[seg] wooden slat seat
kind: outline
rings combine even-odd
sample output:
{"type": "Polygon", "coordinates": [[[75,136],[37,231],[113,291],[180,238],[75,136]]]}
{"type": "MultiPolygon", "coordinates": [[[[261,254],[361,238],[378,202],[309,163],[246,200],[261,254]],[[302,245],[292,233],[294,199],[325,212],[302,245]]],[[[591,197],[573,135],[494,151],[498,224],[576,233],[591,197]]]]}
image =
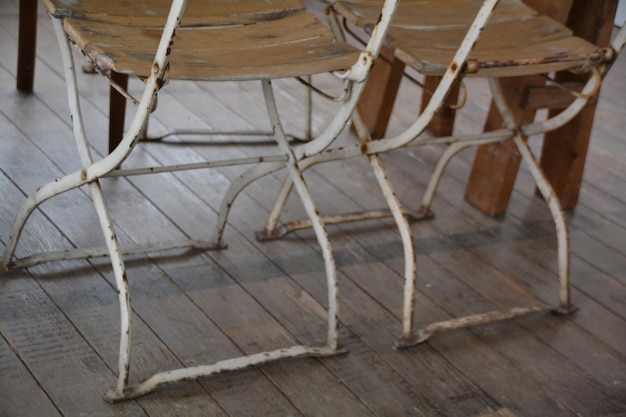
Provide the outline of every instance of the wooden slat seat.
{"type": "MultiPolygon", "coordinates": [[[[243,26],[235,25],[215,28],[180,30],[172,51],[170,78],[204,80],[235,80],[281,78],[347,69],[358,59],[359,51],[347,44],[336,42],[331,32],[312,15],[302,11],[282,19],[265,21],[243,26]]],[[[78,46],[100,65],[117,72],[145,77],[149,74],[153,56],[161,35],[161,29],[130,26],[76,19],[64,19],[64,26],[78,46]]]]}
{"type": "MultiPolygon", "coordinates": [[[[281,78],[347,69],[357,60],[359,51],[344,43],[335,42],[333,34],[311,14],[306,13],[306,5],[300,0],[204,0],[190,2],[183,19],[171,60],[170,78],[204,80],[228,80],[281,78]],[[249,66],[241,64],[250,60],[249,66]]],[[[115,0],[106,3],[96,0],[80,0],[71,3],[61,0],[45,0],[50,15],[64,17],[64,28],[83,51],[101,67],[125,74],[147,77],[170,5],[171,0],[154,0],[138,2],[115,0]]]]}
{"type": "MultiPolygon", "coordinates": [[[[405,0],[400,2],[398,11],[391,25],[392,28],[412,28],[426,30],[459,29],[463,28],[467,29],[483,2],[479,0],[405,0]]],[[[333,8],[351,21],[361,27],[376,21],[380,8],[381,0],[341,0],[333,3],[333,8]]],[[[500,2],[490,19],[490,23],[509,21],[517,19],[525,19],[537,15],[537,12],[521,3],[516,1],[505,0],[500,2]]]]}
{"type": "MultiPolygon", "coordinates": [[[[68,17],[85,20],[107,22],[130,26],[160,27],[165,23],[171,4],[171,0],[146,0],[138,1],[116,0],[103,1],[99,0],[77,0],[70,2],[66,0],[44,0],[48,13],[58,17],[68,17]]],[[[263,20],[271,20],[306,10],[306,5],[300,0],[197,0],[190,1],[180,26],[194,26],[234,24],[245,24],[263,20]]]]}
{"type": "MultiPolygon", "coordinates": [[[[493,15],[470,56],[470,60],[476,63],[473,68],[481,76],[505,77],[549,72],[579,67],[598,62],[602,57],[598,47],[580,38],[574,36],[568,28],[548,17],[541,16],[518,0],[503,0],[496,8],[493,15]]],[[[468,29],[481,2],[473,0],[410,0],[401,3],[397,16],[388,34],[388,45],[402,62],[427,75],[442,75],[446,70],[468,29]]],[[[363,1],[339,1],[334,6],[335,10],[360,27],[368,28],[376,19],[374,11],[377,1],[367,0],[363,1]]]]}

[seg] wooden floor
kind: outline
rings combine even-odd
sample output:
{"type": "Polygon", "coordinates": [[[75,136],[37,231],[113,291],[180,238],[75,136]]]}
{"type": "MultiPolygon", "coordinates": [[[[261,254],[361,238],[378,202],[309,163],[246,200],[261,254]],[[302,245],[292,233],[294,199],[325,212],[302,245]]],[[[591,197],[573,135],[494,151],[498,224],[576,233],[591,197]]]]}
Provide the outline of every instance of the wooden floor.
{"type": "MultiPolygon", "coordinates": [[[[301,359],[174,386],[136,400],[114,405],[104,402],[101,393],[114,384],[117,365],[118,311],[111,270],[106,260],[58,262],[0,276],[0,416],[538,416],[626,416],[626,82],[626,54],[622,56],[604,84],[578,208],[569,213],[572,249],[573,301],[581,310],[569,317],[540,315],[437,336],[421,346],[398,352],[391,348],[400,326],[402,252],[399,238],[390,221],[329,228],[340,272],[341,343],[349,354],[325,359],[301,359]]],[[[136,382],[156,370],[201,363],[288,345],[295,340],[314,343],[324,337],[325,278],[320,254],[310,231],[301,232],[282,241],[258,243],[253,232],[261,228],[280,180],[277,175],[255,184],[236,202],[227,232],[228,250],[207,253],[179,252],[129,258],[128,271],[135,312],[132,378],[136,382]]],[[[418,247],[419,285],[417,319],[420,323],[498,308],[555,301],[556,240],[550,217],[526,170],[520,173],[508,213],[501,218],[487,218],[463,201],[464,187],[473,155],[469,151],[452,162],[434,205],[435,220],[412,225],[418,247]]],[[[44,183],[80,166],[73,146],[57,45],[47,18],[40,16],[35,92],[28,95],[15,91],[18,0],[1,0],[0,19],[0,238],[4,246],[14,213],[29,192],[44,183]]],[[[106,181],[104,185],[122,244],[180,237],[207,237],[220,195],[238,170],[220,170],[106,181]]],[[[248,129],[264,126],[259,85],[173,83],[164,89],[151,128],[170,126],[248,129]]],[[[84,189],[50,200],[30,221],[18,253],[22,256],[36,249],[102,244],[94,212],[84,189]]],[[[306,175],[321,211],[325,213],[382,207],[382,202],[364,160],[330,164],[306,175]]],[[[439,148],[406,150],[384,156],[404,204],[416,208],[439,148]]],[[[260,147],[194,145],[187,147],[177,144],[142,147],[128,164],[198,160],[204,155],[242,155],[257,152],[260,147]]],[[[98,154],[106,149],[107,86],[96,76],[82,74],[84,114],[98,154]]],[[[483,123],[487,101],[484,83],[470,82],[470,101],[459,115],[456,130],[477,131],[483,123]]],[[[399,130],[415,116],[417,88],[404,83],[391,130],[399,130]]],[[[301,108],[301,86],[280,82],[280,108],[288,115],[301,108]]],[[[315,114],[317,127],[326,120],[333,106],[320,103],[315,114]]],[[[285,216],[297,219],[303,211],[296,200],[290,202],[285,216]]],[[[293,121],[288,128],[298,133],[300,125],[293,121]]]]}

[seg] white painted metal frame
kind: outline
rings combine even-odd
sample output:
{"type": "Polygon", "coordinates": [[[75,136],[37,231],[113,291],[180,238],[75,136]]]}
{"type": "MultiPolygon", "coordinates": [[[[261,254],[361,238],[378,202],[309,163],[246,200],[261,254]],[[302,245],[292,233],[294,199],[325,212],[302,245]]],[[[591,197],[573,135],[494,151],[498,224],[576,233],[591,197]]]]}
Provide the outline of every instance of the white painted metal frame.
{"type": "MultiPolygon", "coordinates": [[[[437,333],[541,312],[550,311],[560,314],[568,314],[576,310],[570,299],[570,279],[569,240],[566,220],[556,194],[535,159],[526,142],[525,138],[554,130],[564,125],[576,116],[599,89],[602,79],[626,43],[626,29],[622,28],[609,47],[603,50],[603,61],[588,69],[592,73],[582,91],[568,107],[558,114],[546,120],[520,126],[515,123],[503,96],[497,79],[489,79],[489,86],[497,108],[506,124],[505,129],[474,135],[442,137],[433,139],[420,137],[444,101],[454,83],[459,82],[463,75],[459,70],[465,67],[469,55],[498,1],[485,0],[441,81],[423,112],[410,127],[396,136],[371,141],[367,130],[357,111],[353,119],[353,126],[361,140],[360,144],[330,150],[303,160],[300,167],[304,170],[320,163],[340,160],[367,154],[390,211],[380,210],[329,216],[321,218],[327,224],[332,224],[393,217],[399,230],[403,244],[405,260],[404,285],[404,298],[402,310],[402,334],[395,346],[399,348],[412,346],[422,342],[437,333]],[[415,247],[408,220],[419,220],[432,217],[430,207],[440,180],[451,157],[468,148],[512,139],[529,170],[552,215],[556,228],[558,251],[558,303],[556,307],[539,306],[515,307],[505,311],[495,311],[458,318],[430,324],[414,331],[414,312],[416,277],[415,247]],[[427,146],[433,144],[443,144],[447,145],[436,164],[422,199],[421,206],[416,213],[410,212],[401,205],[394,193],[378,154],[403,147],[427,146]]],[[[272,239],[279,238],[292,231],[310,227],[309,221],[293,221],[279,226],[279,221],[292,186],[290,178],[286,177],[263,231],[258,234],[259,239],[272,239]]],[[[341,25],[331,19],[331,27],[337,32],[341,31],[341,25]]]]}
{"type": "Polygon", "coordinates": [[[83,168],[44,185],[30,195],[18,212],[0,262],[0,271],[29,267],[43,262],[110,255],[119,297],[121,326],[117,383],[114,388],[106,392],[105,399],[115,401],[136,398],[166,384],[194,379],[228,371],[242,369],[283,359],[311,356],[328,356],[345,352],[338,344],[338,289],[336,271],[332,250],[322,219],[319,215],[302,175],[302,162],[321,153],[334,141],[350,120],[372,63],[379,51],[388,26],[395,11],[397,0],[386,0],[381,13],[381,19],[369,43],[355,64],[344,73],[338,74],[349,86],[345,99],[333,120],[319,136],[297,148],[289,144],[280,122],[270,79],[262,81],[266,107],[280,153],[258,157],[126,170],[118,169],[130,154],[142,136],[159,90],[167,81],[169,61],[168,54],[186,5],[186,0],[174,0],[155,57],[150,76],[147,80],[133,120],[122,141],[112,153],[95,162],[92,157],[85,131],[80,108],[79,95],[71,46],[71,40],[64,31],[62,18],[52,16],[64,63],[68,97],[75,138],[83,168]],[[321,248],[324,262],[328,289],[328,330],[326,344],[320,347],[301,345],[224,360],[211,364],[160,372],[135,385],[130,385],[131,323],[131,303],[123,258],[124,253],[139,253],[172,248],[193,247],[207,250],[224,248],[222,237],[233,201],[246,186],[257,179],[283,168],[287,169],[288,177],[297,190],[321,248]],[[130,247],[124,250],[120,247],[100,184],[101,178],[227,166],[250,165],[249,169],[233,182],[223,198],[219,215],[211,239],[207,241],[188,240],[130,247]],[[15,260],[15,251],[27,219],[41,203],[53,197],[87,184],[96,209],[107,247],[43,253],[15,260]]]}

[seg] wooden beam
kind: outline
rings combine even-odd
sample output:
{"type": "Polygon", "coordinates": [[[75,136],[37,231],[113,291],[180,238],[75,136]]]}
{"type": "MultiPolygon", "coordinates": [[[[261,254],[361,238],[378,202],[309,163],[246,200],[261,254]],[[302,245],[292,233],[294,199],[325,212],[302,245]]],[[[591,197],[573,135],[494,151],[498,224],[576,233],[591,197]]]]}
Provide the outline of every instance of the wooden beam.
{"type": "MultiPolygon", "coordinates": [[[[493,216],[500,215],[506,211],[510,197],[519,167],[521,158],[512,142],[508,141],[480,147],[478,148],[468,182],[465,196],[468,202],[478,208],[486,214],[493,216]]],[[[542,86],[546,83],[542,77],[533,76],[529,77],[506,78],[501,80],[505,98],[510,103],[519,103],[527,86],[542,86]]],[[[502,118],[492,102],[484,128],[485,131],[493,131],[501,128],[503,124],[502,118]]],[[[510,105],[516,123],[529,123],[535,118],[535,111],[526,109],[518,105],[510,105]]]]}
{"type": "MultiPolygon", "coordinates": [[[[548,179],[552,184],[561,203],[564,208],[574,208],[577,203],[583,176],[585,163],[597,102],[597,97],[570,123],[557,130],[546,134],[540,164],[548,179]]],[[[575,34],[597,45],[602,46],[608,45],[610,41],[618,0],[576,0],[573,5],[568,20],[568,26],[573,30],[575,34]]],[[[557,79],[561,82],[582,82],[588,77],[583,74],[573,74],[565,72],[557,74],[557,79]]],[[[557,108],[549,113],[556,114],[561,109],[557,108]]]]}
{"type": "MultiPolygon", "coordinates": [[[[110,87],[109,124],[109,152],[112,152],[122,140],[124,132],[126,101],[126,98],[112,87],[110,87]]],[[[111,75],[111,79],[125,89],[128,87],[128,75],[112,72],[111,75]]]]}
{"type": "Polygon", "coordinates": [[[19,5],[19,28],[17,70],[17,89],[25,92],[29,92],[33,91],[36,50],[37,18],[37,11],[38,5],[37,0],[20,0],[19,5]]]}
{"type": "MultiPolygon", "coordinates": [[[[546,144],[542,154],[541,163],[564,208],[571,208],[576,205],[593,118],[594,106],[589,106],[566,127],[546,135],[546,144]]],[[[466,191],[466,199],[485,213],[491,215],[503,214],[506,210],[519,164],[518,158],[514,149],[505,145],[497,144],[482,147],[478,149],[466,191]]],[[[552,17],[571,28],[575,34],[601,46],[608,45],[618,0],[557,0],[525,0],[526,3],[541,13],[552,17]]],[[[499,119],[494,115],[495,109],[492,105],[484,130],[495,128],[499,119]]],[[[556,77],[562,82],[580,82],[582,78],[559,74],[556,77]]],[[[522,85],[507,84],[516,91],[523,91],[524,79],[514,79],[522,85]]],[[[510,97],[513,108],[521,103],[518,97],[510,97]]],[[[522,116],[530,119],[535,109],[530,107],[528,115],[522,116]]],[[[519,115],[524,113],[521,108],[514,112],[519,115]]]]}
{"type": "MultiPolygon", "coordinates": [[[[520,101],[520,106],[528,110],[536,110],[548,108],[551,109],[561,109],[567,107],[576,98],[569,92],[561,89],[553,85],[549,85],[545,86],[526,86],[520,101]]],[[[563,86],[570,90],[580,92],[583,85],[582,83],[568,83],[563,86]]]]}
{"type": "Polygon", "coordinates": [[[405,66],[406,65],[394,56],[393,51],[383,46],[379,58],[375,63],[370,74],[370,78],[363,92],[357,107],[363,118],[373,139],[382,138],[385,134],[398,90],[402,77],[405,66]]]}

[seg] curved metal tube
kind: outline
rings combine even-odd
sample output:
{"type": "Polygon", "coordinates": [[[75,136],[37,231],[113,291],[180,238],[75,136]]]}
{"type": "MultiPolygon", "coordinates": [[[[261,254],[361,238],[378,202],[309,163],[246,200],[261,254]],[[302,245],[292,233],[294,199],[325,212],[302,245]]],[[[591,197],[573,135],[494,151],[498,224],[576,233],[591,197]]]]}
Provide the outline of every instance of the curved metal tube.
{"type": "Polygon", "coordinates": [[[260,178],[278,170],[284,168],[284,163],[273,163],[264,165],[256,165],[250,168],[242,174],[234,181],[231,184],[222,199],[218,216],[214,229],[211,241],[214,246],[218,247],[222,245],[221,241],[229,213],[236,198],[241,192],[246,187],[253,182],[260,178]]]}
{"type": "Polygon", "coordinates": [[[283,130],[274,98],[271,81],[265,79],[262,84],[266,105],[279,148],[289,156],[286,166],[290,177],[298,193],[309,218],[322,252],[325,268],[328,292],[328,328],[327,343],[331,348],[336,349],[338,345],[338,288],[336,267],[329,239],[311,195],[302,175],[302,171],[298,167],[294,153],[290,148],[283,130]]]}
{"type": "MultiPolygon", "coordinates": [[[[531,174],[551,213],[555,224],[558,246],[559,308],[556,310],[563,313],[568,313],[572,311],[570,299],[570,266],[569,257],[570,249],[567,223],[557,195],[542,171],[523,137],[523,129],[520,129],[513,140],[523,160],[527,165],[531,174]]],[[[513,130],[517,129],[512,113],[505,100],[498,80],[489,78],[489,84],[495,104],[501,114],[506,125],[513,130]]],[[[591,81],[585,87],[590,87],[591,81]]],[[[588,99],[579,99],[585,101],[588,99]]]]}

